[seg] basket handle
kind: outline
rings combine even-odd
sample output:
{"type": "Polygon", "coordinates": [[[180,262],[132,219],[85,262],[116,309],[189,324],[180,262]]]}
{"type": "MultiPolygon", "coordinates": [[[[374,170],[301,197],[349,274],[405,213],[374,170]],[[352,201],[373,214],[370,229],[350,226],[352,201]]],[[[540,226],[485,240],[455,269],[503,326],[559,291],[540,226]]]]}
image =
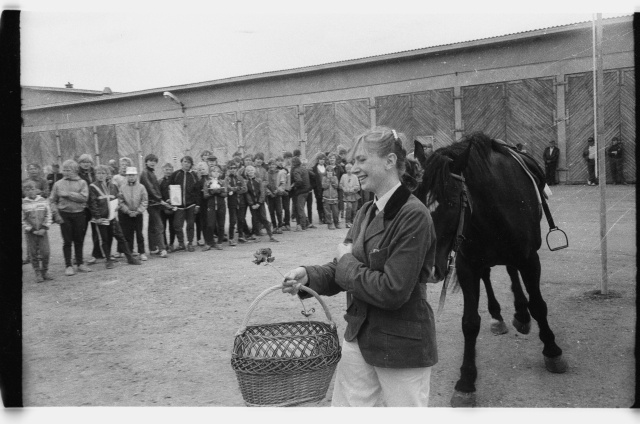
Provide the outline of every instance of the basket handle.
{"type": "MultiPolygon", "coordinates": [[[[236,336],[244,332],[246,328],[250,318],[252,314],[260,300],[261,300],[269,294],[275,291],[281,290],[284,286],[280,284],[267,289],[260,294],[251,304],[243,321],[241,328],[237,331],[236,336]]],[[[298,288],[314,296],[323,308],[326,315],[331,325],[336,326],[332,319],[331,314],[326,304],[318,294],[314,290],[302,285],[298,288]]]]}

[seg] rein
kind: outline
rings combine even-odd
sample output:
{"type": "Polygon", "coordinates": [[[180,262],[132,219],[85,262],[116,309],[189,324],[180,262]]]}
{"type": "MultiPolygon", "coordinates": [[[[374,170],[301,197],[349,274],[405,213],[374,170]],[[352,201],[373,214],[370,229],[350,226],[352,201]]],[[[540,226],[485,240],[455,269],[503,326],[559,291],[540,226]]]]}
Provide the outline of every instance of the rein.
{"type": "Polygon", "coordinates": [[[448,257],[447,274],[444,280],[441,292],[437,314],[440,315],[443,309],[445,301],[447,289],[450,281],[455,279],[455,261],[460,248],[465,239],[463,232],[464,230],[465,217],[467,208],[472,212],[472,207],[467,187],[463,176],[451,173],[450,176],[455,179],[461,182],[463,188],[460,194],[460,208],[458,224],[452,249],[449,253],[448,257]]]}

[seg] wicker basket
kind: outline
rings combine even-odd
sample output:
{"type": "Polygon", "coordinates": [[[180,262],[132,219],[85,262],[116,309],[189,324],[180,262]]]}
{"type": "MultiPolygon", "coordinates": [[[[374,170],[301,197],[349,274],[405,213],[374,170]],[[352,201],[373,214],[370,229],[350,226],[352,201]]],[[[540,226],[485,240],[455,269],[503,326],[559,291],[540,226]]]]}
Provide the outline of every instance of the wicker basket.
{"type": "Polygon", "coordinates": [[[312,290],[304,286],[300,288],[313,295],[322,306],[329,322],[304,321],[247,326],[250,316],[260,300],[270,293],[282,289],[282,285],[277,285],[261,293],[250,306],[241,327],[236,334],[233,349],[231,364],[236,374],[243,398],[248,406],[290,406],[302,403],[322,400],[326,395],[331,380],[341,354],[336,326],[324,301],[312,290]]]}

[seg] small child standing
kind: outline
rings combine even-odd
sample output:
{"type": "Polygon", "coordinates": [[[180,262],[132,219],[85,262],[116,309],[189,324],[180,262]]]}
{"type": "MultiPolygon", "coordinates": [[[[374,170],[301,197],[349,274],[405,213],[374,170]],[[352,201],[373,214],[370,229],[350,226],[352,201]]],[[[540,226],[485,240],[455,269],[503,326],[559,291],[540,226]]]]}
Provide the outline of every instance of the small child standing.
{"type": "Polygon", "coordinates": [[[338,189],[339,185],[337,177],[334,174],[334,166],[326,166],[326,176],[322,180],[322,186],[323,190],[322,199],[324,210],[324,216],[327,221],[329,230],[340,229],[339,220],[338,195],[338,189]]]}
{"type": "Polygon", "coordinates": [[[148,201],[148,195],[145,187],[138,182],[137,175],[137,169],[134,167],[127,167],[126,172],[127,182],[119,187],[120,191],[120,198],[118,219],[130,249],[133,253],[133,244],[134,234],[136,239],[138,248],[138,253],[142,262],[147,260],[145,253],[143,231],[143,214],[147,207],[148,201]]]}
{"type": "Polygon", "coordinates": [[[106,259],[106,268],[110,269],[114,267],[114,262],[110,254],[112,242],[114,238],[117,240],[119,249],[123,252],[129,264],[136,265],[141,265],[140,261],[132,256],[131,252],[114,213],[110,214],[110,203],[114,200],[118,199],[119,190],[116,185],[106,181],[111,169],[105,165],[98,165],[95,169],[95,175],[96,181],[89,186],[89,195],[88,206],[91,213],[92,221],[96,224],[98,229],[102,252],[106,259]]]}
{"type": "Polygon", "coordinates": [[[36,275],[36,282],[40,283],[46,280],[53,280],[47,273],[50,254],[48,231],[52,223],[52,215],[48,200],[38,194],[38,189],[35,182],[31,180],[25,180],[22,185],[24,196],[22,204],[22,224],[26,236],[30,259],[36,275]]]}
{"type": "Polygon", "coordinates": [[[222,172],[219,166],[215,165],[210,168],[210,174],[204,179],[203,192],[204,205],[206,213],[206,218],[204,232],[205,245],[202,250],[205,251],[212,249],[222,250],[222,242],[224,238],[224,233],[226,209],[226,205],[225,198],[227,197],[228,189],[224,179],[221,179],[222,172]],[[213,237],[217,237],[217,242],[213,237]]]}
{"type": "Polygon", "coordinates": [[[345,165],[346,173],[341,176],[340,185],[343,191],[346,208],[346,215],[345,219],[347,228],[351,228],[357,209],[357,205],[360,198],[359,192],[360,190],[360,185],[357,177],[351,172],[352,168],[352,164],[348,163],[345,165]]]}
{"type": "Polygon", "coordinates": [[[162,198],[165,203],[161,215],[163,226],[163,231],[164,243],[169,252],[173,252],[173,245],[176,237],[176,233],[173,224],[173,215],[177,207],[171,206],[170,202],[169,187],[169,181],[170,177],[174,171],[173,165],[171,163],[167,163],[162,167],[164,175],[163,177],[159,182],[160,189],[162,196],[162,198]],[[166,237],[167,226],[169,229],[169,243],[166,237]]]}

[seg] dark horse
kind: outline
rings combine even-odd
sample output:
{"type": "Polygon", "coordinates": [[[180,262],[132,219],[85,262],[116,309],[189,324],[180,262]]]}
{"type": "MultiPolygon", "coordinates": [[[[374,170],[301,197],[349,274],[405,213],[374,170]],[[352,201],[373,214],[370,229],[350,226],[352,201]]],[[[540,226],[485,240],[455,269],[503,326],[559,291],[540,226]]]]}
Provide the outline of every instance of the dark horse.
{"type": "Polygon", "coordinates": [[[538,324],[540,331],[539,336],[544,345],[543,354],[546,368],[553,373],[566,372],[567,364],[547,322],[547,306],[540,293],[540,279],[541,269],[538,251],[541,245],[540,221],[542,214],[536,186],[514,158],[508,153],[509,147],[480,133],[473,133],[453,145],[439,149],[425,159],[416,145],[416,157],[423,160],[423,181],[414,194],[423,198],[428,206],[435,206],[432,215],[437,237],[437,247],[435,267],[435,278],[440,281],[446,277],[448,256],[454,247],[458,232],[458,223],[463,219],[462,235],[455,266],[464,300],[462,327],[465,343],[461,375],[455,386],[455,391],[451,401],[452,406],[474,406],[477,372],[475,361],[475,348],[481,320],[478,311],[481,278],[488,275],[488,270],[495,265],[506,265],[511,279],[516,301],[516,323],[520,314],[528,325],[527,309],[538,324]],[[530,298],[527,303],[520,285],[518,271],[530,298]],[[468,196],[471,207],[462,209],[465,191],[468,196]]]}

